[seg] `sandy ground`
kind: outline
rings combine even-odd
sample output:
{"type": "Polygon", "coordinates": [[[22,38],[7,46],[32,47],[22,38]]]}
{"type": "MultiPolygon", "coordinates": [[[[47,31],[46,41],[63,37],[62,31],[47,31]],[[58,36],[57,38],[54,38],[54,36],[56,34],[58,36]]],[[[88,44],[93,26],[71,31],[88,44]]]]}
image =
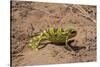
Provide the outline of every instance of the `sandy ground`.
{"type": "Polygon", "coordinates": [[[96,6],[83,5],[65,4],[48,3],[34,2],[16,1],[12,1],[11,16],[11,60],[13,67],[15,66],[34,65],[49,64],[53,64],[70,63],[87,62],[97,61],[96,60],[96,6]],[[57,27],[68,28],[70,27],[76,29],[78,33],[77,36],[72,39],[76,40],[72,43],[71,44],[76,52],[77,53],[73,53],[64,49],[64,45],[60,46],[53,44],[47,44],[47,46],[43,48],[38,51],[32,49],[28,47],[28,41],[34,34],[35,33],[40,32],[40,30],[45,30],[49,28],[52,27],[54,27],[59,28],[57,27]]]}

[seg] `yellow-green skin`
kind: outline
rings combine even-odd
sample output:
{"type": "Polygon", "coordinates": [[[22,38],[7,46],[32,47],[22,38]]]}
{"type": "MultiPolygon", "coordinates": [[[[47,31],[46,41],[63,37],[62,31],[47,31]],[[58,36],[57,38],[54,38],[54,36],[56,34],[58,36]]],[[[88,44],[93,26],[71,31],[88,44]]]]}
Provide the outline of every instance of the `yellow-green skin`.
{"type": "Polygon", "coordinates": [[[46,40],[50,41],[51,42],[57,43],[58,42],[65,43],[65,47],[68,49],[73,50],[68,44],[69,40],[77,35],[77,31],[71,28],[69,29],[57,28],[59,29],[54,28],[50,28],[50,29],[44,31],[38,34],[31,39],[30,38],[29,45],[30,47],[34,49],[39,47],[39,46],[41,43],[42,42],[46,40]]]}

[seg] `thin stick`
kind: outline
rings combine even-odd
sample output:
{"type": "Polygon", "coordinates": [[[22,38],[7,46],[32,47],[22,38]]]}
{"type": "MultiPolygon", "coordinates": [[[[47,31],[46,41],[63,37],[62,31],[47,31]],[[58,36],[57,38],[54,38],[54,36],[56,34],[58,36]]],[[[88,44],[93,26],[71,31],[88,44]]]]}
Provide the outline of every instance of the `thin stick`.
{"type": "MultiPolygon", "coordinates": [[[[73,7],[79,10],[81,13],[78,14],[81,15],[89,19],[93,22],[96,23],[96,20],[91,17],[80,5],[74,5],[73,3],[73,7]]],[[[64,5],[64,7],[67,7],[67,5],[64,5]]]]}
{"type": "Polygon", "coordinates": [[[96,20],[93,19],[83,8],[79,5],[74,5],[72,6],[79,10],[82,14],[81,15],[85,16],[85,17],[90,19],[91,20],[95,23],[96,23],[96,20]]]}

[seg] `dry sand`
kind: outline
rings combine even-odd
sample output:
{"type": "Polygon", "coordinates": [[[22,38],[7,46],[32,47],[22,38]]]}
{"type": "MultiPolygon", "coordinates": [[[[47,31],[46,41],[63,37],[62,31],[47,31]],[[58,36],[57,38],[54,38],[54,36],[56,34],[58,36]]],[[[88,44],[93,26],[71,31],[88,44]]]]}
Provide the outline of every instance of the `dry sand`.
{"type": "Polygon", "coordinates": [[[35,2],[34,2],[16,1],[12,1],[11,16],[11,60],[13,67],[16,66],[32,65],[49,64],[53,64],[70,63],[87,62],[97,61],[96,60],[96,6],[91,5],[84,5],[66,4],[49,3],[35,2]],[[35,33],[41,31],[39,30],[44,30],[51,27],[54,27],[59,28],[57,27],[67,28],[71,27],[77,30],[78,33],[76,37],[72,38],[75,40],[71,45],[72,45],[74,50],[78,52],[77,53],[73,53],[64,49],[64,45],[60,46],[53,44],[47,44],[47,46],[39,50],[40,51],[32,50],[32,49],[28,47],[28,41],[34,34],[35,33]]]}

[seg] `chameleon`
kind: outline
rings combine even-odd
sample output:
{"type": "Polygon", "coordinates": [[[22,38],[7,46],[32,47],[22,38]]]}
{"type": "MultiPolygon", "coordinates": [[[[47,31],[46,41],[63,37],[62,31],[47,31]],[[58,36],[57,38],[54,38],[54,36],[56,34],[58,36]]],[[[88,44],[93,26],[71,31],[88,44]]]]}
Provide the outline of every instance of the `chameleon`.
{"type": "Polygon", "coordinates": [[[38,48],[41,44],[41,42],[46,41],[46,40],[51,42],[58,43],[56,42],[60,43],[60,42],[65,44],[64,48],[65,46],[65,48],[71,50],[69,51],[74,51],[71,46],[70,47],[68,43],[71,39],[71,38],[75,37],[77,35],[77,31],[75,29],[71,28],[66,29],[60,28],[56,28],[52,27],[50,28],[39,33],[38,33],[32,37],[29,41],[29,46],[33,49],[37,49],[35,48],[39,49],[38,48]]]}

